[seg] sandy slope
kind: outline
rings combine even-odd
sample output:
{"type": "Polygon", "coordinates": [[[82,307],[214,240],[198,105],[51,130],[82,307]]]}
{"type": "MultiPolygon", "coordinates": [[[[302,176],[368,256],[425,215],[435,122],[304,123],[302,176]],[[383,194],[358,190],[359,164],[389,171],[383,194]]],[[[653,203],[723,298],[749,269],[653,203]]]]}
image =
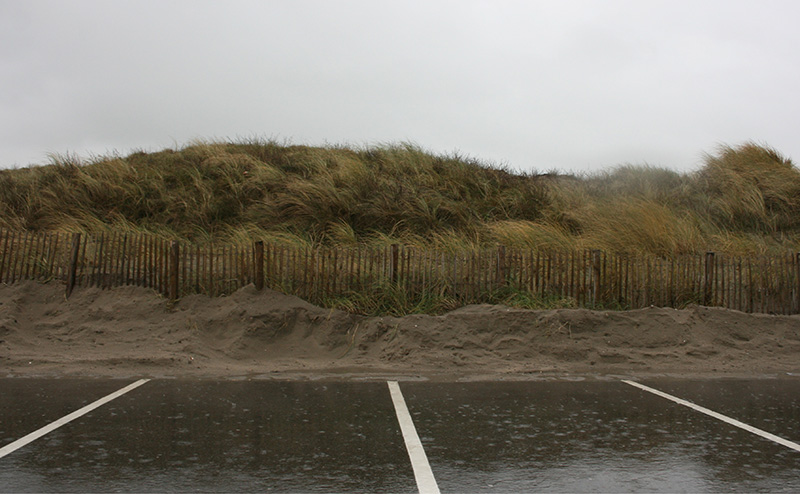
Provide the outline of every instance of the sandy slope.
{"type": "Polygon", "coordinates": [[[754,375],[800,373],[800,316],[751,315],[723,309],[693,307],[683,310],[655,308],[624,312],[577,310],[530,311],[485,305],[465,307],[442,316],[410,316],[402,318],[367,318],[319,308],[296,298],[269,291],[257,292],[251,285],[224,299],[193,295],[172,306],[149,290],[133,287],[108,290],[80,289],[65,301],[63,285],[26,282],[10,286],[0,285],[0,375],[172,376],[298,378],[358,378],[390,376],[441,379],[527,379],[566,374],[619,375],[677,374],[686,375],[754,375]]]}

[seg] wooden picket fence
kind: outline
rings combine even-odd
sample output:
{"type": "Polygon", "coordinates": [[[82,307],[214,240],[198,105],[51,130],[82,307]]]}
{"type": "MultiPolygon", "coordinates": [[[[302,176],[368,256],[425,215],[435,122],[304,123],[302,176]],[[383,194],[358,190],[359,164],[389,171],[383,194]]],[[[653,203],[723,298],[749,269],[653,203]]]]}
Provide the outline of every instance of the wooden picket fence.
{"type": "Polygon", "coordinates": [[[38,233],[0,230],[0,283],[10,284],[22,280],[63,281],[68,297],[75,287],[113,287],[133,285],[151,288],[173,300],[194,293],[216,296],[227,295],[252,282],[259,289],[267,287],[319,304],[355,293],[375,292],[390,287],[403,289],[411,299],[427,292],[450,297],[462,304],[481,303],[497,299],[498,293],[518,291],[543,300],[561,300],[577,307],[631,309],[651,306],[683,307],[691,303],[724,307],[747,312],[800,314],[800,253],[782,256],[740,257],[716,253],[668,258],[626,256],[598,251],[553,251],[499,248],[457,253],[412,248],[396,245],[384,248],[295,248],[257,242],[249,245],[183,244],[143,234],[84,235],[52,232],[38,233]]]}

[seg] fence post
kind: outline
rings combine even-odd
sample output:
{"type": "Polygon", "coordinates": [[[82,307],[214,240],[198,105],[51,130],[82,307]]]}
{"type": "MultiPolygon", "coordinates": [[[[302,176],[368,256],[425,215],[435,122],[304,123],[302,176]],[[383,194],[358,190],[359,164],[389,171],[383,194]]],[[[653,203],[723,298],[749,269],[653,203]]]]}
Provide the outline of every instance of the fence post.
{"type": "Polygon", "coordinates": [[[706,253],[705,258],[704,281],[704,286],[703,301],[702,305],[709,306],[712,300],[713,292],[714,268],[714,263],[715,253],[710,251],[706,253]]]}
{"type": "Polygon", "coordinates": [[[392,284],[396,284],[398,280],[399,274],[398,270],[399,256],[399,244],[391,244],[391,259],[390,268],[391,270],[390,277],[392,284]]]}
{"type": "Polygon", "coordinates": [[[66,294],[66,298],[69,298],[74,288],[76,280],[77,265],[80,245],[81,233],[74,233],[73,236],[72,248],[70,256],[70,261],[67,280],[66,294]]]}
{"type": "Polygon", "coordinates": [[[170,300],[173,301],[177,300],[178,296],[179,276],[179,242],[172,240],[169,259],[169,282],[168,295],[170,300]]]}
{"type": "Polygon", "coordinates": [[[596,307],[601,291],[601,251],[596,249],[592,251],[592,305],[596,307]]]}
{"type": "Polygon", "coordinates": [[[255,286],[258,291],[261,291],[264,287],[264,242],[260,240],[255,243],[255,286]]]}

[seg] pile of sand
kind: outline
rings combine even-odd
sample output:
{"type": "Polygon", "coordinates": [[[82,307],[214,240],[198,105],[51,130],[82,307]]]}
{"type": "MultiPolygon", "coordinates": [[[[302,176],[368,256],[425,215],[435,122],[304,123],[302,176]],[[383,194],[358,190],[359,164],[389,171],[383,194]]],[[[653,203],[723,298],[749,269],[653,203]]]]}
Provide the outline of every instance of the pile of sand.
{"type": "Polygon", "coordinates": [[[558,374],[610,374],[757,375],[800,372],[800,316],[752,315],[730,310],[695,306],[682,310],[654,308],[623,312],[590,311],[581,309],[532,311],[485,305],[468,306],[444,315],[370,318],[319,308],[297,298],[266,290],[259,293],[250,285],[227,297],[190,296],[173,305],[149,290],[131,286],[109,290],[78,289],[65,301],[63,285],[27,282],[0,286],[0,363],[6,375],[187,376],[227,377],[242,376],[286,378],[360,377],[392,375],[450,379],[525,378],[558,374]]]}

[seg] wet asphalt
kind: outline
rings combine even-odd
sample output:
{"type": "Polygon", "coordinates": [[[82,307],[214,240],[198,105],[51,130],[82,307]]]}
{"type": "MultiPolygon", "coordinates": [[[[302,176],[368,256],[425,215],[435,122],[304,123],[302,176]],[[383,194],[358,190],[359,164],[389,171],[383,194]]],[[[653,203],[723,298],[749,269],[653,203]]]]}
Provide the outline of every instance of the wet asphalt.
{"type": "MultiPolygon", "coordinates": [[[[152,380],[0,459],[0,492],[417,492],[414,474],[386,382],[323,382],[152,380]]],[[[401,390],[441,492],[800,492],[800,453],[791,449],[616,380],[579,381],[485,382],[462,383],[400,382],[401,390]]],[[[644,380],[644,384],[712,409],[792,441],[800,442],[800,377],[776,379],[644,380]]],[[[0,448],[134,381],[125,380],[0,378],[0,448]]]]}

